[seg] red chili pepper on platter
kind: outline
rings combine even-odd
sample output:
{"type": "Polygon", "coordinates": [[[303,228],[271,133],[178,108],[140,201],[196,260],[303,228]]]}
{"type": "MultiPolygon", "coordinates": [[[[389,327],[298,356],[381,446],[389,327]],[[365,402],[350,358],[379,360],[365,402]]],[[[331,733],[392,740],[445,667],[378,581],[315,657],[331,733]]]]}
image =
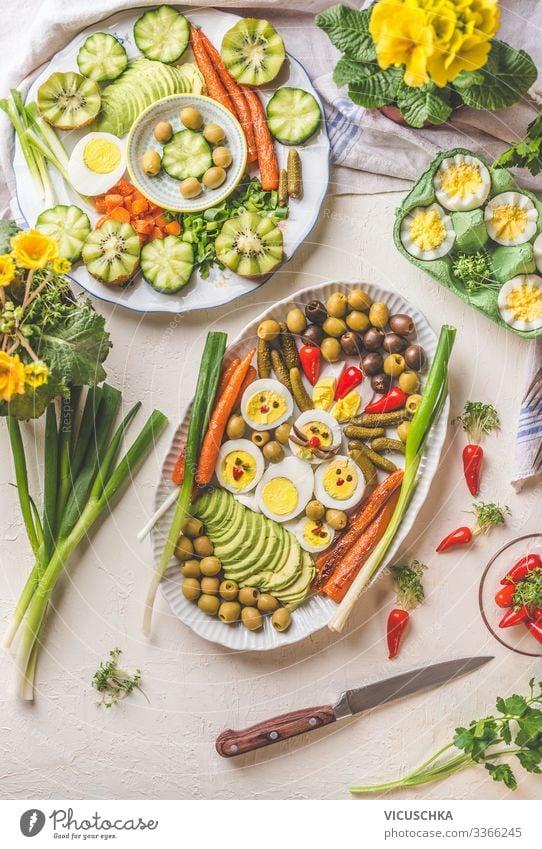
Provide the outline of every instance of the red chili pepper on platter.
{"type": "Polygon", "coordinates": [[[423,601],[425,596],[421,578],[423,573],[427,567],[422,563],[416,560],[408,565],[392,567],[392,573],[397,590],[397,601],[400,606],[391,610],[387,620],[387,642],[389,659],[393,659],[398,655],[400,644],[409,621],[411,611],[423,601]]]}
{"type": "Polygon", "coordinates": [[[528,554],[521,558],[503,578],[500,584],[514,584],[523,579],[536,568],[542,568],[542,558],[537,554],[528,554]]]}
{"type": "Polygon", "coordinates": [[[342,373],[338,380],[338,381],[335,393],[335,400],[339,400],[343,398],[356,387],[361,384],[364,376],[362,371],[357,366],[348,366],[342,373]]]}
{"type": "Polygon", "coordinates": [[[408,396],[397,385],[376,401],[369,404],[365,407],[365,413],[376,414],[393,411],[401,408],[405,406],[408,396]]]}
{"type": "Polygon", "coordinates": [[[499,628],[506,628],[515,626],[529,620],[529,610],[527,606],[523,605],[518,610],[512,609],[507,611],[499,622],[499,628]]]}
{"type": "Polygon", "coordinates": [[[507,515],[511,515],[508,507],[501,507],[499,504],[478,502],[473,504],[473,508],[472,513],[475,517],[475,522],[471,528],[464,526],[458,528],[446,536],[439,544],[436,549],[439,554],[459,545],[464,545],[469,543],[477,536],[488,533],[491,527],[504,523],[507,515]]]}
{"type": "Polygon", "coordinates": [[[538,642],[542,643],[542,623],[536,621],[532,621],[527,623],[528,629],[533,636],[538,642]]]}
{"type": "Polygon", "coordinates": [[[513,598],[516,591],[516,588],[514,584],[509,584],[498,591],[495,596],[495,601],[497,605],[502,608],[508,608],[513,606],[513,598]]]}
{"type": "Polygon", "coordinates": [[[320,373],[321,359],[321,354],[319,346],[309,345],[303,345],[299,350],[299,357],[304,373],[311,384],[315,385],[318,379],[320,373]]]}
{"type": "Polygon", "coordinates": [[[484,436],[489,433],[500,429],[500,422],[498,414],[493,405],[480,402],[467,401],[464,406],[463,414],[453,420],[454,425],[460,422],[470,441],[463,450],[463,460],[464,476],[470,493],[474,496],[479,494],[481,471],[484,453],[480,444],[484,436]]]}

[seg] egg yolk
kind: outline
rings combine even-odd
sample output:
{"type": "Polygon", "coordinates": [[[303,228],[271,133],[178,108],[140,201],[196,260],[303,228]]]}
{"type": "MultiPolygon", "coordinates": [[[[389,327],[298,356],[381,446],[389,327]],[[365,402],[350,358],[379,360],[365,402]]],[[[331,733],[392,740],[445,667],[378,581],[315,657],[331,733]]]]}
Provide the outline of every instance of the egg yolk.
{"type": "Polygon", "coordinates": [[[83,152],[83,161],[87,168],[97,174],[109,174],[117,168],[121,161],[121,152],[118,146],[106,139],[100,138],[94,138],[85,145],[83,152]]]}
{"type": "Polygon", "coordinates": [[[261,391],[251,396],[248,402],[247,409],[247,414],[251,421],[257,424],[269,424],[274,422],[283,415],[287,410],[287,402],[285,397],[277,392],[271,391],[261,391]]]}
{"type": "Polygon", "coordinates": [[[226,455],[222,463],[222,475],[225,482],[237,489],[243,489],[251,484],[255,477],[256,471],[256,463],[253,457],[247,452],[243,451],[231,452],[226,455]]]}
{"type": "Polygon", "coordinates": [[[262,490],[262,500],[268,511],[278,516],[284,516],[294,512],[297,507],[299,499],[298,492],[293,482],[283,477],[277,477],[268,481],[264,486],[262,490]]]}
{"type": "Polygon", "coordinates": [[[321,447],[326,448],[332,446],[332,435],[328,427],[320,422],[315,421],[306,423],[301,429],[302,431],[309,441],[309,446],[318,448],[321,447]]]}
{"type": "Polygon", "coordinates": [[[311,520],[308,520],[304,523],[302,533],[303,539],[311,548],[327,548],[331,540],[329,531],[322,523],[311,520]]]}
{"type": "Polygon", "coordinates": [[[331,497],[339,501],[346,500],[352,496],[357,486],[358,480],[358,475],[353,465],[342,460],[336,460],[331,462],[324,474],[323,479],[323,484],[326,491],[331,497]]]}
{"type": "Polygon", "coordinates": [[[532,322],[542,318],[542,288],[528,283],[524,283],[511,290],[506,299],[506,308],[511,314],[515,320],[519,320],[527,322],[532,322]]]}
{"type": "Polygon", "coordinates": [[[340,422],[344,422],[347,421],[355,415],[361,403],[361,395],[356,391],[352,389],[346,396],[335,403],[330,414],[340,422]]]}
{"type": "Polygon", "coordinates": [[[464,163],[457,163],[441,171],[440,176],[441,188],[448,197],[453,198],[458,197],[463,199],[471,195],[476,194],[483,182],[479,169],[476,165],[464,163]]]}
{"type": "Polygon", "coordinates": [[[492,213],[491,223],[497,236],[502,239],[509,240],[515,239],[524,232],[528,224],[528,219],[527,212],[518,206],[513,204],[504,204],[495,208],[492,213]]]}
{"type": "Polygon", "coordinates": [[[327,376],[319,379],[312,391],[312,400],[315,408],[318,409],[327,410],[332,404],[335,392],[336,382],[335,378],[327,376]]]}
{"type": "Polygon", "coordinates": [[[420,250],[426,251],[434,249],[440,246],[446,237],[446,230],[441,218],[435,209],[426,211],[419,211],[410,223],[409,230],[409,234],[412,241],[420,250]]]}

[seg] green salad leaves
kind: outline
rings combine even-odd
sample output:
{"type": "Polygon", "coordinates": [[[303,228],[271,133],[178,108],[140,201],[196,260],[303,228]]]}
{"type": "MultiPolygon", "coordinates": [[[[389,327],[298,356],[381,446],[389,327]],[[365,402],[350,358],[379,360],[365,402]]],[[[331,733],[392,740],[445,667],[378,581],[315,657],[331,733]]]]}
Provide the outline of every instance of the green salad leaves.
{"type": "Polygon", "coordinates": [[[505,168],[518,167],[527,168],[534,177],[542,172],[542,114],[529,124],[525,137],[507,150],[493,163],[493,168],[505,168]]]}

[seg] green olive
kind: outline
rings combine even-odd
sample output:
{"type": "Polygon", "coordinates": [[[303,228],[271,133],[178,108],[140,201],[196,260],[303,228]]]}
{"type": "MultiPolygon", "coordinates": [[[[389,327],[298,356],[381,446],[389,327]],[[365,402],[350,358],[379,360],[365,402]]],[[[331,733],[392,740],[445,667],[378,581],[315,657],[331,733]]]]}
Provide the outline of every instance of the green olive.
{"type": "Polygon", "coordinates": [[[207,594],[218,595],[220,582],[218,577],[212,577],[206,576],[201,579],[201,589],[203,593],[207,594]]]}
{"type": "Polygon", "coordinates": [[[399,375],[398,384],[402,391],[408,394],[416,393],[420,386],[420,381],[416,372],[408,370],[399,375]]]}
{"type": "Polygon", "coordinates": [[[244,607],[241,612],[241,619],[244,626],[251,631],[259,630],[263,625],[263,621],[261,613],[254,607],[244,607]]]}
{"type": "Polygon", "coordinates": [[[218,188],[226,179],[227,175],[225,169],[219,166],[213,166],[206,171],[203,175],[202,180],[203,185],[211,189],[218,188]]]}
{"type": "Polygon", "coordinates": [[[406,443],[408,432],[410,428],[411,422],[409,421],[403,421],[397,428],[396,433],[400,440],[404,443],[406,443]]]}
{"type": "Polygon", "coordinates": [[[287,608],[283,607],[275,611],[272,616],[271,621],[272,625],[277,631],[281,632],[286,630],[290,627],[291,621],[291,615],[287,608]]]}
{"type": "Polygon", "coordinates": [[[347,327],[345,322],[342,318],[330,317],[323,322],[322,327],[324,331],[328,336],[337,338],[347,331],[347,327]]]}
{"type": "Polygon", "coordinates": [[[358,310],[354,310],[346,316],[346,323],[349,329],[359,332],[364,332],[370,327],[370,322],[367,314],[358,310]]]}
{"type": "Polygon", "coordinates": [[[405,407],[407,411],[410,415],[414,415],[418,409],[421,401],[421,394],[413,394],[408,397],[405,407]]]}
{"type": "Polygon", "coordinates": [[[191,559],[194,554],[194,547],[192,541],[187,537],[181,534],[178,540],[174,550],[175,557],[180,561],[185,561],[191,559]]]}
{"type": "Polygon", "coordinates": [[[241,605],[235,601],[225,601],[220,606],[218,612],[218,616],[221,621],[225,623],[231,623],[239,620],[241,615],[241,605]]]}
{"type": "Polygon", "coordinates": [[[258,609],[263,613],[267,613],[275,611],[279,607],[279,603],[277,599],[270,594],[265,593],[259,596],[257,604],[258,609]]]}
{"type": "Polygon", "coordinates": [[[154,131],[154,135],[157,141],[163,144],[168,142],[172,138],[173,131],[171,123],[165,121],[161,121],[156,124],[154,131]]]}
{"type": "Polygon", "coordinates": [[[332,529],[337,530],[341,530],[345,528],[347,524],[348,520],[347,514],[343,511],[335,509],[328,509],[325,514],[325,519],[332,529]]]}
{"type": "Polygon", "coordinates": [[[362,290],[354,289],[348,294],[348,303],[353,310],[360,310],[358,311],[368,312],[373,302],[369,295],[362,290]]]}
{"type": "Polygon", "coordinates": [[[196,553],[199,557],[207,558],[214,553],[214,546],[210,539],[207,536],[203,535],[194,539],[193,544],[194,549],[196,553]]]}
{"type": "Polygon", "coordinates": [[[184,596],[187,600],[191,601],[195,601],[199,598],[201,593],[201,589],[200,582],[195,578],[188,577],[183,580],[181,589],[184,596]]]}
{"type": "Polygon", "coordinates": [[[257,332],[258,337],[263,340],[269,342],[273,341],[278,338],[280,331],[280,327],[277,321],[270,319],[268,319],[261,322],[258,327],[257,332]]]}
{"type": "Polygon", "coordinates": [[[203,123],[203,117],[200,111],[192,107],[185,107],[180,112],[179,116],[183,125],[189,129],[195,130],[199,130],[203,123]]]}
{"type": "Polygon", "coordinates": [[[325,506],[319,501],[315,499],[309,501],[305,509],[305,513],[308,518],[314,521],[319,521],[324,518],[325,512],[325,506]]]}
{"type": "Polygon", "coordinates": [[[291,430],[291,425],[286,422],[277,427],[275,430],[275,439],[282,445],[287,445],[288,443],[291,430]]]}
{"type": "Polygon", "coordinates": [[[269,442],[271,436],[269,431],[255,431],[251,437],[252,442],[257,446],[261,448],[269,442]]]}
{"type": "Polygon", "coordinates": [[[220,599],[215,595],[202,594],[197,603],[200,610],[210,616],[216,616],[220,607],[220,599]]]}
{"type": "Polygon", "coordinates": [[[199,196],[202,191],[202,187],[198,179],[194,177],[190,177],[183,180],[179,185],[179,191],[185,199],[190,199],[199,196]]]}
{"type": "Polygon", "coordinates": [[[229,439],[241,439],[245,434],[246,428],[246,424],[241,415],[232,415],[228,421],[226,432],[229,439]]]}
{"type": "Polygon", "coordinates": [[[227,168],[231,165],[233,157],[230,151],[227,147],[223,146],[219,146],[214,149],[212,153],[212,159],[215,166],[219,166],[223,168],[227,168]]]}
{"type": "Polygon", "coordinates": [[[243,606],[252,607],[256,606],[259,595],[258,590],[252,587],[244,587],[239,590],[239,601],[243,606]]]}
{"type": "Polygon", "coordinates": [[[182,533],[187,536],[193,539],[202,535],[204,528],[203,523],[198,519],[194,517],[187,517],[184,522],[182,528],[182,533]]]}
{"type": "Polygon", "coordinates": [[[191,559],[184,562],[180,567],[180,571],[183,576],[187,578],[200,578],[201,572],[199,561],[195,559],[191,559]]]}
{"type": "Polygon", "coordinates": [[[234,601],[237,597],[239,592],[239,588],[236,582],[231,580],[223,580],[219,587],[219,592],[222,597],[225,601],[234,601]]]}
{"type": "Polygon", "coordinates": [[[326,361],[331,363],[338,362],[341,358],[342,349],[338,339],[330,337],[325,337],[322,342],[320,347],[322,356],[326,361]]]}
{"type": "Polygon", "coordinates": [[[382,302],[374,302],[371,306],[369,312],[369,318],[370,322],[374,327],[383,328],[387,325],[389,317],[389,310],[386,304],[382,302]]]}
{"type": "Polygon", "coordinates": [[[306,329],[307,323],[304,312],[299,308],[292,308],[288,313],[286,319],[286,324],[291,333],[300,334],[306,329]]]}
{"type": "Polygon", "coordinates": [[[161,158],[157,151],[149,150],[144,153],[141,162],[142,171],[149,176],[154,176],[158,175],[161,169],[161,158]]]}
{"type": "Polygon", "coordinates": [[[284,451],[281,445],[276,441],[269,441],[263,448],[263,454],[265,458],[271,463],[278,463],[284,459],[284,451]]]}
{"type": "Polygon", "coordinates": [[[348,299],[345,293],[337,292],[329,297],[326,303],[326,308],[329,316],[339,318],[343,318],[346,314],[348,310],[348,299]]]}
{"type": "Polygon", "coordinates": [[[214,123],[212,123],[205,126],[203,131],[203,135],[206,140],[211,144],[216,145],[220,144],[225,138],[225,133],[222,127],[214,123]]]}
{"type": "Polygon", "coordinates": [[[386,375],[393,377],[399,376],[405,369],[406,365],[404,357],[400,354],[396,353],[387,355],[384,359],[383,366],[383,370],[386,375]]]}
{"type": "Polygon", "coordinates": [[[213,556],[204,556],[200,562],[200,568],[203,575],[208,576],[215,576],[220,572],[221,568],[221,562],[217,557],[213,556]]]}

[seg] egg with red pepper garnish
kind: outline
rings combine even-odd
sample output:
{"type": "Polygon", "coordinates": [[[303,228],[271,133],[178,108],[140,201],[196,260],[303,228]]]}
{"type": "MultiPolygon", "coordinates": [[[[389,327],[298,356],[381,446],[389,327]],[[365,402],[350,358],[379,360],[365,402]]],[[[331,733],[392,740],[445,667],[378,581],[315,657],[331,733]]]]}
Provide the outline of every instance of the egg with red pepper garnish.
{"type": "Polygon", "coordinates": [[[365,488],[365,482],[357,465],[347,456],[339,455],[319,466],[315,474],[314,492],[316,497],[325,507],[347,510],[353,508],[362,498],[365,488]]]}
{"type": "Polygon", "coordinates": [[[304,516],[298,523],[293,530],[301,547],[306,551],[310,553],[318,553],[328,548],[332,541],[335,533],[333,529],[326,523],[321,520],[317,521],[304,516]]]}
{"type": "Polygon", "coordinates": [[[310,463],[317,464],[322,462],[334,455],[341,445],[341,430],[336,420],[328,413],[323,410],[308,410],[300,415],[295,421],[290,433],[289,444],[292,451],[297,457],[310,463]]]}
{"type": "Polygon", "coordinates": [[[258,379],[248,386],[243,395],[241,402],[241,414],[249,426],[256,430],[267,430],[277,427],[289,418],[293,412],[293,399],[291,394],[279,381],[272,379],[258,379]]]}
{"type": "Polygon", "coordinates": [[[259,506],[264,515],[279,522],[286,522],[298,516],[305,508],[312,496],[314,484],[314,477],[310,466],[298,458],[290,456],[280,462],[268,467],[257,487],[255,495],[259,506]]]}
{"type": "Polygon", "coordinates": [[[249,440],[245,439],[238,439],[225,442],[220,449],[215,470],[217,478],[221,486],[235,494],[244,493],[254,488],[262,477],[265,465],[262,451],[249,440]]]}

